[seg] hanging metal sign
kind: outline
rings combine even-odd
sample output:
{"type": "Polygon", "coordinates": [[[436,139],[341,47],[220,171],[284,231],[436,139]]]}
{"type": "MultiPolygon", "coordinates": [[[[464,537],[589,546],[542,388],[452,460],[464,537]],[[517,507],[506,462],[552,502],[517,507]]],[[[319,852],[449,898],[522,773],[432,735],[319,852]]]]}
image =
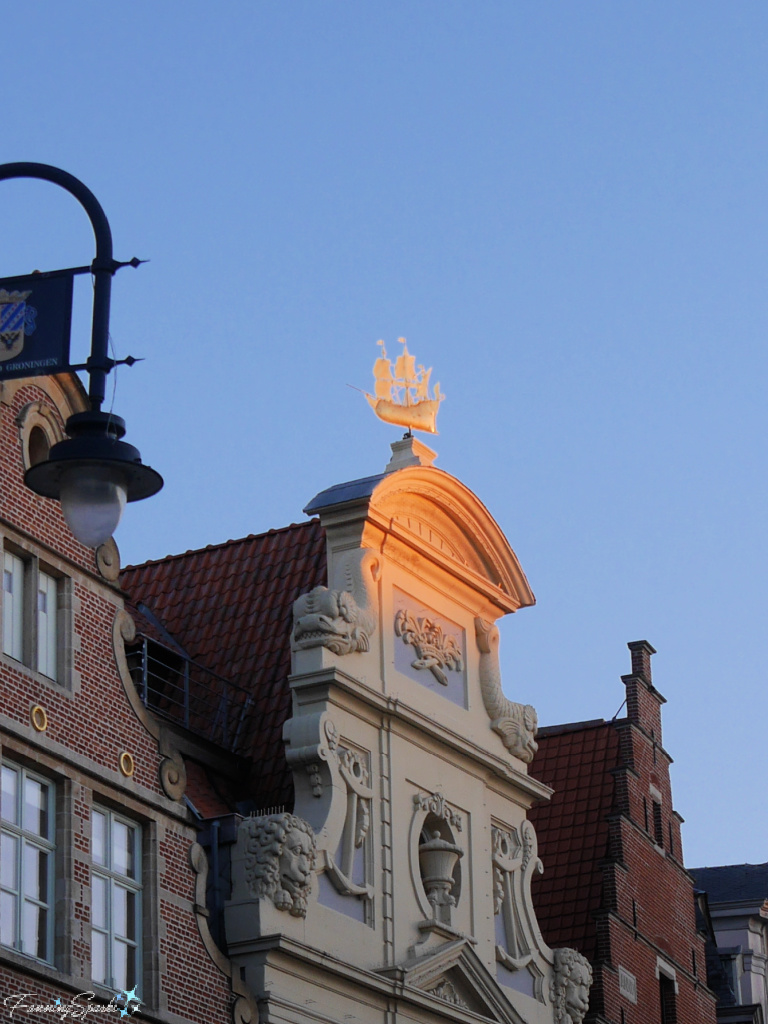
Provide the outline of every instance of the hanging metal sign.
{"type": "Polygon", "coordinates": [[[0,380],[64,372],[69,368],[69,356],[74,270],[63,270],[10,278],[0,279],[0,380]]]}

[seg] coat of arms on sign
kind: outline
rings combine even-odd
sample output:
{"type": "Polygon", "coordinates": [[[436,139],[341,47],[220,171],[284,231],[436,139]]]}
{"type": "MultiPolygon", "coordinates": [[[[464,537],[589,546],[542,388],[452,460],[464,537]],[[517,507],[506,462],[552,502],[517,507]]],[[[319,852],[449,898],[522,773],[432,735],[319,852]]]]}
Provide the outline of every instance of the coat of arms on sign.
{"type": "Polygon", "coordinates": [[[32,293],[31,291],[8,291],[0,288],[0,362],[9,360],[20,354],[24,346],[25,336],[33,333],[35,329],[35,319],[37,315],[37,310],[28,304],[27,300],[32,293]]]}

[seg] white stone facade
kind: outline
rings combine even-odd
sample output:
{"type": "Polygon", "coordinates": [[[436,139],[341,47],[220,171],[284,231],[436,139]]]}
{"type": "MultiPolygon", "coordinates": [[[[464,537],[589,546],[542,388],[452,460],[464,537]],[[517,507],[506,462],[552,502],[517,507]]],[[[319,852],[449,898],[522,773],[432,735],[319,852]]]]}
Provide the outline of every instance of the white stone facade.
{"type": "Polygon", "coordinates": [[[579,1024],[585,1014],[591,973],[586,961],[572,950],[549,950],[540,934],[530,896],[530,877],[541,868],[527,808],[550,792],[526,772],[535,749],[536,715],[532,706],[508,700],[500,689],[497,619],[535,601],[515,555],[487,510],[462,483],[431,465],[433,453],[411,440],[382,476],[331,489],[314,500],[306,511],[319,515],[327,536],[329,586],[300,597],[295,606],[292,673],[293,716],[285,726],[286,754],[294,776],[296,798],[293,812],[244,821],[233,859],[233,895],[226,914],[229,951],[259,1001],[262,1021],[392,1023],[396,1021],[491,1020],[513,1024],[579,1024]]]}

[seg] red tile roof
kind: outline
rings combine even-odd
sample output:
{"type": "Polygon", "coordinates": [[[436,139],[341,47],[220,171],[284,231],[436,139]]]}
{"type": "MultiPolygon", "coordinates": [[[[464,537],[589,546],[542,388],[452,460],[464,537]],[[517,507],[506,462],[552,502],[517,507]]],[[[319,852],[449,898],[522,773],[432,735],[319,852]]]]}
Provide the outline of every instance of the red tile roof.
{"type": "Polygon", "coordinates": [[[225,780],[219,777],[211,770],[189,759],[186,762],[187,782],[186,793],[196,812],[204,819],[223,817],[231,812],[237,801],[237,796],[232,790],[232,786],[225,780]]]}
{"type": "Polygon", "coordinates": [[[595,914],[601,908],[603,878],[600,863],[607,855],[609,825],[607,819],[614,807],[614,776],[611,772],[619,763],[619,734],[611,722],[597,721],[540,730],[538,738],[539,749],[530,767],[531,774],[553,788],[555,792],[550,803],[533,808],[529,815],[536,829],[544,874],[534,880],[532,891],[533,903],[543,936],[551,947],[573,946],[593,962],[597,956],[595,914]]]}
{"type": "MultiPolygon", "coordinates": [[[[256,701],[251,731],[240,751],[252,760],[256,804],[291,804],[292,786],[283,751],[282,726],[290,714],[291,700],[287,679],[290,672],[290,637],[293,601],[301,594],[327,581],[325,534],[317,519],[127,568],[121,573],[121,584],[134,605],[142,604],[193,660],[252,694],[256,701]]],[[[152,639],[160,638],[156,627],[148,632],[152,639]]],[[[138,628],[149,625],[145,618],[138,628]]]]}

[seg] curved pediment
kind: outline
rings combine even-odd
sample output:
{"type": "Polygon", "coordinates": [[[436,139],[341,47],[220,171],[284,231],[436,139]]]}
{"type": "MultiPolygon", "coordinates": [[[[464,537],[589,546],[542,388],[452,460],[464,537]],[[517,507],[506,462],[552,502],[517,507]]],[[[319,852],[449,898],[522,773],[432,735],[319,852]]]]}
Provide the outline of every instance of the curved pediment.
{"type": "Polygon", "coordinates": [[[479,589],[505,612],[534,604],[535,599],[518,559],[495,520],[473,492],[450,474],[430,466],[412,466],[387,475],[372,489],[367,512],[368,518],[390,537],[464,580],[471,587],[479,589]]]}

